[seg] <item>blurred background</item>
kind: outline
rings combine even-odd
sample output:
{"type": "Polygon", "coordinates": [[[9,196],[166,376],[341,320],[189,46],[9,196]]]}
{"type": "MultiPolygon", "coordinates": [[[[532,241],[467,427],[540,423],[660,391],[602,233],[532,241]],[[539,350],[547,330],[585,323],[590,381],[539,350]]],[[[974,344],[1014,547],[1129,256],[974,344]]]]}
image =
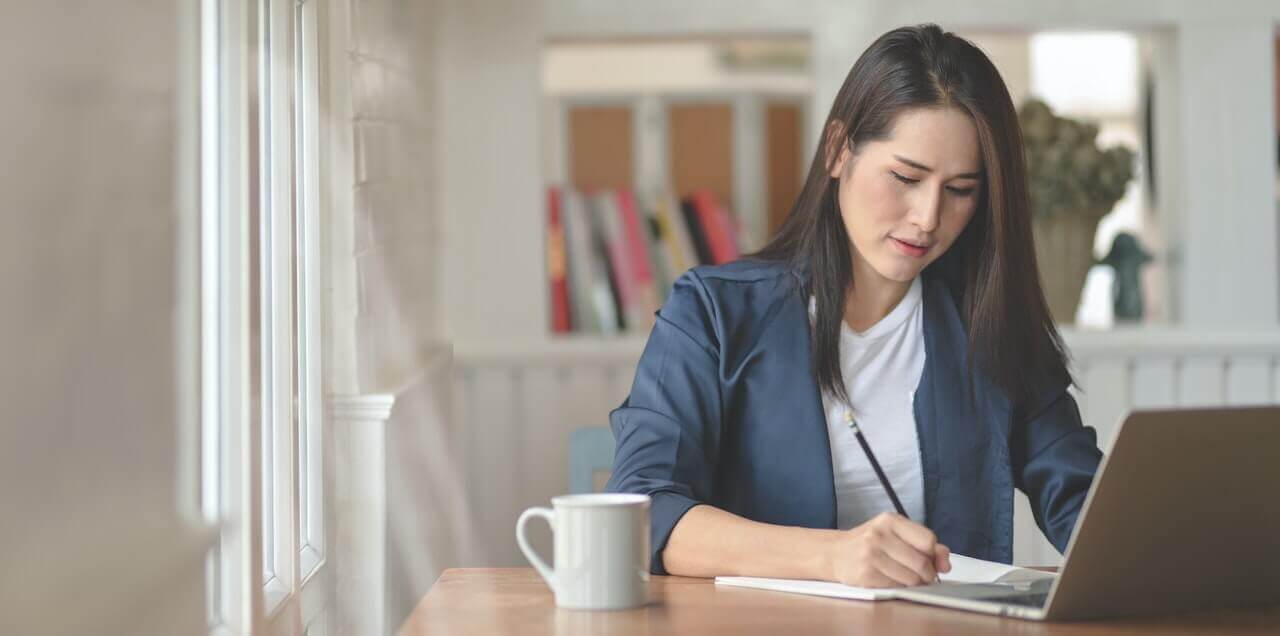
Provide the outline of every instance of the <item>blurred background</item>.
{"type": "MultiPolygon", "coordinates": [[[[446,567],[524,566],[512,535],[518,512],[560,493],[600,488],[612,457],[607,413],[625,398],[654,316],[674,278],[693,265],[728,261],[765,243],[790,210],[835,93],[859,54],[881,33],[898,26],[932,21],[978,44],[998,67],[1020,112],[1027,149],[1038,255],[1047,294],[1072,356],[1082,414],[1107,450],[1123,413],[1137,407],[1280,402],[1280,5],[1269,1],[1091,0],[1068,3],[1010,3],[999,0],[678,2],[454,0],[120,0],[110,3],[18,1],[2,8],[0,122],[6,142],[0,188],[2,386],[0,442],[0,633],[393,633],[446,567]]],[[[1015,563],[1053,566],[1060,561],[1018,494],[1015,563]]],[[[535,545],[550,555],[550,531],[534,527],[535,545]]]]}

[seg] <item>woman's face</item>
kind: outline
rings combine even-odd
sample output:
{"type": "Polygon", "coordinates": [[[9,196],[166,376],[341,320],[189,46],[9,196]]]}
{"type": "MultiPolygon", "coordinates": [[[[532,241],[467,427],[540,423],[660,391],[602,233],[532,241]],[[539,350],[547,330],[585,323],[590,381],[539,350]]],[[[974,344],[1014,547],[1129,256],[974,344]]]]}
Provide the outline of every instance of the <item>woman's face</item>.
{"type": "Polygon", "coordinates": [[[864,143],[856,158],[845,143],[829,174],[840,181],[838,199],[842,220],[852,243],[854,277],[873,273],[891,281],[909,282],[952,245],[972,217],[981,194],[982,164],[975,125],[967,114],[955,108],[918,108],[900,112],[887,139],[864,143]]]}

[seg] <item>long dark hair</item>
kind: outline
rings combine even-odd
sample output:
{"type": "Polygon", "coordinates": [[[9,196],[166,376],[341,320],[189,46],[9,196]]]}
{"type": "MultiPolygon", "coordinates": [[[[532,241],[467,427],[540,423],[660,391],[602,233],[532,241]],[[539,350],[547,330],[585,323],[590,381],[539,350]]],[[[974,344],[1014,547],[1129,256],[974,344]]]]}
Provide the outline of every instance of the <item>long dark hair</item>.
{"type": "Polygon", "coordinates": [[[974,215],[952,247],[926,269],[927,273],[942,276],[958,303],[968,338],[970,389],[975,361],[1008,396],[1017,416],[1032,404],[1045,379],[1071,381],[1065,351],[1043,296],[1034,252],[1022,136],[1014,106],[1005,85],[991,61],[970,42],[933,24],[897,28],[879,37],[856,61],[835,99],[801,193],[777,235],[750,259],[787,262],[809,273],[804,291],[816,298],[816,317],[812,341],[814,374],[821,389],[848,403],[837,348],[847,294],[853,284],[849,240],[837,204],[838,180],[828,174],[845,141],[856,156],[863,143],[888,138],[897,115],[909,109],[924,107],[953,107],[969,114],[977,131],[985,175],[974,215]]]}

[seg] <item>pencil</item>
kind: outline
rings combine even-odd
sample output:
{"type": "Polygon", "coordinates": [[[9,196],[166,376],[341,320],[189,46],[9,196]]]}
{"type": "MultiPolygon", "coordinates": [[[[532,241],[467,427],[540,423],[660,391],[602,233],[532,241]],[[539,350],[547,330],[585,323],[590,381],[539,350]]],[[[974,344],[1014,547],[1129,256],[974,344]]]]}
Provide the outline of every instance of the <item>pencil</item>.
{"type": "Polygon", "coordinates": [[[845,415],[846,421],[856,437],[882,486],[899,514],[906,518],[910,518],[904,508],[878,462],[867,441],[861,432],[859,427],[851,412],[846,410],[845,415]]]}
{"type": "MultiPolygon", "coordinates": [[[[898,513],[905,518],[910,519],[908,515],[883,471],[869,445],[862,433],[851,411],[845,409],[845,420],[856,437],[874,471],[898,513]]],[[[940,581],[940,577],[935,575],[934,579],[935,583],[940,581]]]]}

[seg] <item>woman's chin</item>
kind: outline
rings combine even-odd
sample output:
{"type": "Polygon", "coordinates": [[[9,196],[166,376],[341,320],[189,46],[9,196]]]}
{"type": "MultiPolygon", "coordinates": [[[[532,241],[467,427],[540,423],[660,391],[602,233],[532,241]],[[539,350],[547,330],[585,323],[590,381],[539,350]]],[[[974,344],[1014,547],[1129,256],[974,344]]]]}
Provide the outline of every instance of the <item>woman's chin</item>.
{"type": "Polygon", "coordinates": [[[912,281],[919,275],[921,268],[913,265],[898,263],[892,263],[885,267],[877,267],[876,270],[884,279],[895,282],[908,283],[912,281]]]}

